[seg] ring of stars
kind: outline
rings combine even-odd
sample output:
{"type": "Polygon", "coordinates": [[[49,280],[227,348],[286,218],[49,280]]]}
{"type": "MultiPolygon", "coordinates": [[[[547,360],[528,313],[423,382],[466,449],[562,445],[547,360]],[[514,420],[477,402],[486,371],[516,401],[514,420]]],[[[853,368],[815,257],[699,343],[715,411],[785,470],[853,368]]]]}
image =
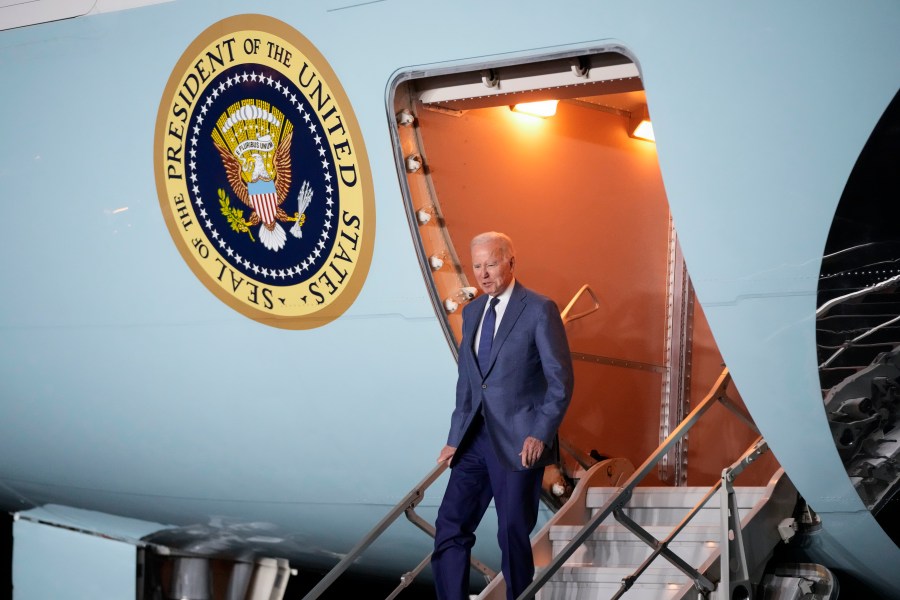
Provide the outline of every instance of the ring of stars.
{"type": "Polygon", "coordinates": [[[292,280],[311,268],[326,249],[335,218],[332,179],[329,169],[330,164],[315,122],[295,94],[277,78],[253,71],[249,73],[244,72],[230,76],[217,86],[207,89],[191,138],[190,160],[189,165],[190,171],[191,191],[198,214],[215,243],[231,260],[235,266],[242,266],[246,272],[252,271],[254,276],[275,281],[292,280]],[[199,189],[196,157],[199,140],[200,128],[213,102],[227,89],[238,83],[249,82],[266,85],[283,95],[297,111],[299,118],[303,120],[315,142],[321,159],[326,195],[326,218],[318,241],[311,252],[302,260],[287,269],[271,269],[253,262],[237,253],[219,233],[204,207],[204,203],[199,189]]]}

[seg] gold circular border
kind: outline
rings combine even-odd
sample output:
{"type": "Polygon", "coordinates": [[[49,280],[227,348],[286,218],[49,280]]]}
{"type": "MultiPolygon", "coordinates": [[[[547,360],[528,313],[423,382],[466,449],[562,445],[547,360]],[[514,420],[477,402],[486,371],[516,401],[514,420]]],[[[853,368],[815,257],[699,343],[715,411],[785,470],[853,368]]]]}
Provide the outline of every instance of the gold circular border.
{"type": "Polygon", "coordinates": [[[351,104],[339,80],[326,59],[308,39],[288,24],[272,17],[258,14],[246,14],[228,17],[213,24],[196,37],[183,53],[172,72],[164,90],[157,115],[154,145],[154,171],[159,203],[168,231],[185,262],[205,287],[226,304],[245,316],[264,324],[284,329],[310,329],[322,326],[338,318],[350,307],[357,297],[368,275],[374,248],[375,218],[374,189],[368,157],[363,136],[351,104]],[[214,40],[224,36],[253,30],[267,32],[289,42],[302,51],[327,83],[338,104],[353,143],[354,154],[358,159],[363,211],[359,257],[349,280],[335,299],[319,310],[305,315],[287,316],[273,314],[254,308],[236,299],[213,281],[194,257],[188,244],[175,228],[180,226],[169,206],[170,202],[165,179],[165,128],[176,90],[198,54],[214,40]]]}

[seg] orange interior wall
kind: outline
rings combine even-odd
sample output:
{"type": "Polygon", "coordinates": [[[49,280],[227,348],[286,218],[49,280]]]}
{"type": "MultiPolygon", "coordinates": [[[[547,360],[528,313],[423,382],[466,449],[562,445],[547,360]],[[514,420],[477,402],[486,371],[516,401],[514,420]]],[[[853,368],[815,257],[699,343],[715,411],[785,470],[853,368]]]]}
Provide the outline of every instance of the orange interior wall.
{"type": "MultiPolygon", "coordinates": [[[[555,118],[543,119],[516,114],[505,107],[471,110],[458,117],[421,108],[417,111],[425,161],[448,230],[466,276],[472,281],[468,242],[475,234],[489,230],[504,231],[515,240],[517,259],[515,275],[522,284],[554,299],[562,310],[583,284],[588,283],[600,298],[600,310],[567,325],[570,347],[574,352],[661,367],[665,366],[667,265],[669,236],[669,211],[654,144],[628,137],[626,117],[561,102],[555,118]]],[[[638,467],[658,445],[662,374],[655,372],[580,360],[576,362],[576,392],[560,434],[585,453],[594,448],[603,455],[629,458],[638,467]]],[[[705,384],[707,365],[722,362],[699,310],[694,344],[705,354],[695,363],[704,376],[695,378],[692,399],[703,397],[719,371],[705,384]]],[[[689,448],[689,471],[706,480],[709,473],[720,475],[724,460],[717,451],[713,466],[707,464],[711,440],[694,432],[689,448]],[[697,438],[700,451],[694,452],[693,437],[697,438]]],[[[449,318],[457,341],[460,337],[461,310],[449,318]]],[[[573,311],[579,312],[590,305],[585,299],[573,311]]],[[[715,423],[703,428],[718,431],[715,423]]],[[[647,483],[660,483],[653,477],[647,483]]]]}

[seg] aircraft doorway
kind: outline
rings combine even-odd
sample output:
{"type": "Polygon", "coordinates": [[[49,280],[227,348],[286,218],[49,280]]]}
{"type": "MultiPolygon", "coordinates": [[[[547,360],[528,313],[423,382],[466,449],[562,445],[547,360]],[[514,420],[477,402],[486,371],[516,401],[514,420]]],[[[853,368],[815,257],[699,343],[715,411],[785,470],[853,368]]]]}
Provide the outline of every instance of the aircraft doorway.
{"type": "MultiPolygon", "coordinates": [[[[516,245],[516,279],[553,299],[562,311],[574,298],[566,327],[576,371],[576,393],[561,430],[565,470],[570,473],[600,457],[624,457],[639,466],[697,401],[703,398],[721,372],[723,363],[691,288],[670,215],[654,142],[634,137],[633,128],[648,114],[647,99],[636,63],[618,49],[581,55],[558,55],[526,63],[492,63],[452,69],[420,70],[399,75],[392,88],[391,102],[396,121],[395,152],[411,228],[433,303],[453,353],[461,337],[462,306],[475,292],[467,243],[477,233],[492,229],[509,233],[516,245]],[[519,102],[557,100],[553,117],[535,117],[511,110],[519,102]]],[[[737,458],[756,436],[728,410],[722,409],[690,433],[690,441],[672,451],[651,484],[702,485],[716,481],[724,464],[737,458]]],[[[770,457],[748,477],[763,484],[776,468],[770,457]]]]}

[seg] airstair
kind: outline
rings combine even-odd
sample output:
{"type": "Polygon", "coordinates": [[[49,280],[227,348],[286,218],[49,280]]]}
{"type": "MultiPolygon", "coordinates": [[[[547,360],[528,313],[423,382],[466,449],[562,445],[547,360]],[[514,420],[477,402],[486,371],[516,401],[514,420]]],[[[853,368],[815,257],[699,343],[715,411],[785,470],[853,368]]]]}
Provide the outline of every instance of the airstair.
{"type": "MultiPolygon", "coordinates": [[[[689,487],[641,487],[635,489],[630,499],[619,511],[626,525],[613,518],[598,526],[561,566],[536,595],[539,600],[595,600],[620,597],[632,600],[671,600],[697,597],[703,586],[655,549],[665,544],[665,551],[677,562],[696,569],[696,574],[708,581],[709,591],[721,584],[719,573],[722,537],[722,489],[710,494],[709,488],[689,487]],[[628,527],[632,522],[649,536],[643,540],[628,527]],[[700,504],[689,524],[682,521],[700,504]]],[[[742,524],[741,532],[747,552],[744,558],[734,557],[736,564],[747,565],[747,577],[737,577],[748,590],[750,578],[758,582],[774,547],[780,542],[779,524],[790,518],[796,501],[795,491],[780,470],[767,486],[733,488],[733,501],[742,524]]],[[[550,524],[536,538],[546,535],[551,556],[556,557],[576,538],[585,524],[550,524]]],[[[618,488],[589,487],[581,500],[588,514],[593,518],[617,500],[618,488]]],[[[478,598],[483,599],[506,598],[501,578],[496,578],[478,598]]],[[[736,598],[751,598],[739,592],[736,598]]]]}
{"type": "MultiPolygon", "coordinates": [[[[709,393],[638,469],[622,458],[599,461],[584,472],[568,500],[532,539],[536,570],[534,582],[519,596],[519,600],[599,600],[623,598],[630,600],[676,600],[693,598],[743,600],[760,597],[784,599],[831,599],[835,586],[828,571],[815,565],[799,565],[763,576],[776,545],[794,535],[793,515],[798,493],[780,468],[765,487],[734,486],[737,476],[769,448],[760,436],[734,464],[723,469],[721,479],[710,488],[686,487],[651,487],[638,485],[713,404],[719,403],[734,411],[755,429],[726,396],[730,377],[726,368],[709,393]],[[787,581],[794,591],[782,593],[779,581],[787,581]]],[[[414,512],[426,489],[441,475],[447,464],[439,465],[406,496],[303,600],[316,599],[362,552],[402,514],[427,534],[434,536],[434,527],[414,512]]],[[[473,558],[473,566],[490,581],[477,600],[503,600],[506,596],[503,578],[473,558]]],[[[388,598],[395,598],[429,563],[430,555],[402,577],[399,585],[388,598]]]]}
{"type": "MultiPolygon", "coordinates": [[[[637,470],[629,473],[616,464],[624,481],[605,483],[609,460],[594,465],[579,482],[569,501],[533,539],[537,572],[534,582],[521,597],[548,600],[654,599],[719,598],[738,600],[750,599],[777,544],[793,534],[792,517],[798,494],[780,469],[765,487],[737,487],[733,484],[742,471],[768,449],[761,437],[733,464],[723,470],[721,480],[710,488],[684,487],[637,487],[672,445],[689,430],[713,403],[720,402],[733,409],[725,394],[730,378],[726,369],[709,394],[653,454],[637,470]],[[599,472],[601,486],[594,480],[599,472]]],[[[501,600],[506,597],[502,577],[496,577],[479,596],[479,600],[501,600]]]]}

